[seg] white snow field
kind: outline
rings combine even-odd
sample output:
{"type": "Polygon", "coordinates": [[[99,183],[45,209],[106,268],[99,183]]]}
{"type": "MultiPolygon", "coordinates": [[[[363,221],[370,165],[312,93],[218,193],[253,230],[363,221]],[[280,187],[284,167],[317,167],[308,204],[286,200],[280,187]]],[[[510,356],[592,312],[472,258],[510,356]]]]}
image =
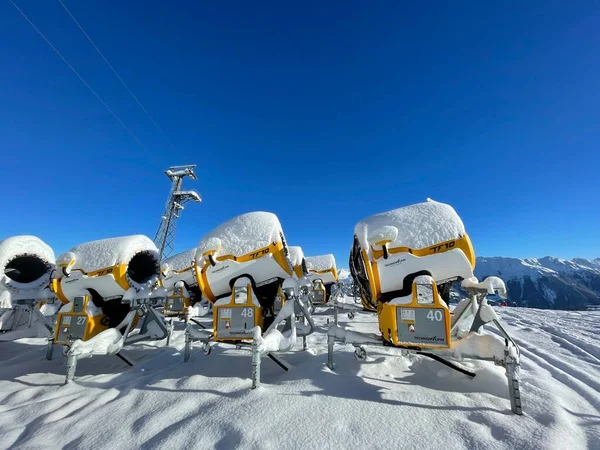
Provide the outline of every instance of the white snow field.
{"type": "MultiPolygon", "coordinates": [[[[97,357],[80,362],[75,382],[64,386],[65,360],[58,348],[52,361],[45,360],[45,342],[37,338],[0,344],[0,448],[29,449],[115,449],[154,448],[347,449],[600,449],[600,312],[572,312],[511,308],[496,309],[522,350],[521,389],[525,415],[519,417],[511,413],[504,370],[485,362],[462,362],[478,372],[474,380],[421,356],[401,357],[391,348],[367,347],[368,359],[362,363],[354,359],[352,346],[336,345],[335,372],[326,368],[326,320],[332,317],[332,308],[323,307],[316,312],[317,332],[309,337],[309,350],[303,352],[298,342],[295,350],[280,357],[292,367],[287,373],[266,357],[262,359],[262,387],[251,391],[251,360],[249,352],[217,344],[209,357],[194,349],[189,363],[183,363],[183,323],[179,323],[170,348],[164,342],[140,343],[124,349],[122,353],[137,363],[131,369],[115,356],[97,357]]],[[[376,332],[376,314],[359,312],[352,321],[340,314],[340,321],[356,331],[376,332]]]]}

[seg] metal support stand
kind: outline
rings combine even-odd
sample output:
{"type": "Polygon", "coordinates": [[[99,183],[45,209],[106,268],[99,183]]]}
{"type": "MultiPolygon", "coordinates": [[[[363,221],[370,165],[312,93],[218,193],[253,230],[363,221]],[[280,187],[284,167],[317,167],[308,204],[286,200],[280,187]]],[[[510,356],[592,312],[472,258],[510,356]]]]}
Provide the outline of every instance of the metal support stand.
{"type": "Polygon", "coordinates": [[[261,358],[261,354],[259,350],[259,341],[255,338],[252,343],[252,390],[260,386],[260,376],[261,358]]]}
{"type": "Polygon", "coordinates": [[[46,351],[46,359],[48,360],[52,360],[53,356],[54,342],[54,338],[52,337],[48,339],[46,351]]]}
{"type": "Polygon", "coordinates": [[[171,334],[172,335],[174,327],[173,321],[172,317],[169,321],[168,332],[166,343],[166,347],[170,345],[171,334]]]}
{"type": "Polygon", "coordinates": [[[66,375],[65,384],[68,384],[69,382],[73,381],[75,375],[77,364],[77,356],[72,355],[68,354],[67,357],[67,371],[66,375]]]}
{"type": "Polygon", "coordinates": [[[519,379],[520,365],[517,359],[510,355],[508,340],[506,340],[506,345],[504,354],[505,356],[505,365],[507,381],[508,381],[509,395],[511,406],[511,411],[518,415],[523,415],[520,390],[519,379]]]}
{"type": "Polygon", "coordinates": [[[327,365],[329,369],[334,370],[333,355],[335,340],[335,336],[330,333],[328,333],[328,352],[327,365]]]}
{"type": "Polygon", "coordinates": [[[184,357],[184,362],[186,363],[188,362],[190,358],[192,341],[189,331],[188,331],[186,327],[185,336],[184,357]]]}

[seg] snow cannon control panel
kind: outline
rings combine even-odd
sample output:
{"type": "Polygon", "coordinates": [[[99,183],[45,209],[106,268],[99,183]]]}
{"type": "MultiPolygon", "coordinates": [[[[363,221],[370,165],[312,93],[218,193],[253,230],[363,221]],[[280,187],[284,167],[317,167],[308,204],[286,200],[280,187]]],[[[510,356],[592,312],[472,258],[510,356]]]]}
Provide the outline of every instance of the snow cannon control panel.
{"type": "Polygon", "coordinates": [[[215,332],[214,341],[228,341],[251,340],[254,334],[253,328],[257,326],[263,327],[263,318],[262,309],[254,292],[250,280],[244,277],[236,280],[230,297],[218,300],[214,305],[213,320],[213,327],[215,332]]]}
{"type": "Polygon", "coordinates": [[[189,294],[183,283],[184,282],[177,282],[173,290],[167,297],[164,305],[163,314],[166,316],[175,316],[188,314],[186,313],[191,304],[191,299],[189,294]]]}
{"type": "Polygon", "coordinates": [[[54,339],[54,344],[69,346],[75,341],[79,339],[85,341],[108,328],[103,314],[95,308],[89,296],[75,296],[73,301],[63,307],[59,313],[57,318],[54,339]]]}
{"type": "Polygon", "coordinates": [[[326,303],[327,299],[327,292],[322,280],[318,278],[313,280],[312,285],[312,291],[311,295],[313,304],[317,305],[321,305],[326,303]]]}
{"type": "Polygon", "coordinates": [[[450,347],[451,340],[450,336],[451,326],[450,311],[439,295],[435,281],[430,276],[418,276],[413,282],[411,295],[394,299],[389,302],[380,304],[379,324],[384,340],[395,346],[413,348],[446,349],[450,347]]]}

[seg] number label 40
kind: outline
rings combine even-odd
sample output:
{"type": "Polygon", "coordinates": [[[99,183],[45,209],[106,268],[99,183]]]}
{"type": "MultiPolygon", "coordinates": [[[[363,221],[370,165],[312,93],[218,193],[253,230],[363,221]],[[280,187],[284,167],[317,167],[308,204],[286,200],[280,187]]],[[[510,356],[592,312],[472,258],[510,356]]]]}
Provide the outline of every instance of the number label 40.
{"type": "Polygon", "coordinates": [[[430,310],[427,315],[426,317],[431,321],[435,321],[439,322],[443,320],[443,314],[441,310],[430,310]]]}

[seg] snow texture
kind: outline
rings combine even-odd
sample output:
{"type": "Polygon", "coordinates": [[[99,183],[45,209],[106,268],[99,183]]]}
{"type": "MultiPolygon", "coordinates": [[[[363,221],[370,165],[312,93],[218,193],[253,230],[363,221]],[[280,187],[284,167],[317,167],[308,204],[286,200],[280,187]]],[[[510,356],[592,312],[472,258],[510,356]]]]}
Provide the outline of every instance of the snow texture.
{"type": "Polygon", "coordinates": [[[200,258],[201,254],[208,250],[215,250],[214,237],[220,240],[220,249],[215,255],[232,255],[238,257],[251,253],[260,248],[265,247],[273,243],[281,241],[282,227],[276,215],[268,212],[251,212],[236,217],[222,224],[210,232],[201,239],[198,246],[196,257],[200,258]]]}
{"type": "Polygon", "coordinates": [[[101,332],[97,335],[87,341],[78,340],[73,343],[69,351],[70,354],[78,357],[79,358],[85,358],[97,355],[105,355],[114,354],[120,351],[123,346],[123,337],[117,329],[110,328],[101,332]]]}
{"type": "Polygon", "coordinates": [[[155,245],[148,237],[141,235],[132,235],[123,237],[111,238],[87,242],[74,247],[67,253],[58,258],[62,261],[71,258],[67,254],[72,253],[75,259],[75,263],[71,268],[72,270],[79,269],[86,273],[110,267],[119,264],[124,264],[129,262],[133,256],[142,251],[148,251],[152,253],[156,256],[157,262],[159,259],[158,250],[155,245]]]}
{"type": "Polygon", "coordinates": [[[290,246],[289,249],[289,257],[291,262],[293,266],[300,266],[302,263],[303,258],[304,260],[304,254],[302,248],[298,246],[290,246]]]}
{"type": "Polygon", "coordinates": [[[456,343],[452,348],[456,357],[460,359],[468,357],[493,358],[499,361],[504,359],[504,351],[505,347],[501,338],[495,335],[485,334],[471,333],[456,343]]]}
{"type": "Polygon", "coordinates": [[[197,249],[193,248],[177,254],[168,258],[163,261],[163,265],[168,265],[171,270],[176,271],[180,271],[189,268],[193,265],[194,260],[197,249]]]}
{"type": "Polygon", "coordinates": [[[389,247],[408,247],[412,249],[422,249],[442,242],[461,237],[465,234],[465,228],[460,218],[451,206],[433,201],[427,201],[382,213],[366,218],[357,224],[354,231],[363,249],[366,249],[371,256],[371,248],[369,244],[369,237],[381,234],[381,230],[385,227],[396,227],[398,236],[389,244],[389,247]]]}
{"type": "MultiPolygon", "coordinates": [[[[402,356],[395,348],[364,346],[368,353],[366,362],[355,361],[352,345],[335,344],[335,371],[328,370],[326,322],[332,318],[331,308],[318,311],[314,317],[318,330],[307,338],[309,350],[303,352],[299,341],[292,352],[277,355],[292,368],[286,372],[267,358],[262,358],[261,389],[250,390],[251,360],[249,351],[217,343],[209,356],[204,356],[197,342],[188,363],[183,363],[183,324],[177,321],[170,347],[164,341],[144,342],[124,347],[121,353],[136,364],[129,368],[115,356],[100,356],[78,362],[76,381],[64,387],[65,359],[57,350],[52,361],[45,361],[45,339],[24,339],[0,344],[0,448],[135,449],[175,448],[258,449],[296,448],[335,449],[560,449],[579,450],[599,448],[600,436],[600,311],[571,312],[507,307],[496,309],[502,322],[521,348],[521,377],[524,416],[511,415],[504,369],[489,362],[464,359],[460,364],[478,373],[473,380],[421,355],[402,356]]],[[[341,313],[339,322],[355,332],[374,333],[378,330],[376,314],[359,311],[351,322],[341,313]]],[[[460,350],[464,353],[471,347],[496,355],[496,345],[476,337],[460,350]]],[[[207,328],[212,328],[212,316],[199,319],[207,328]]],[[[493,336],[491,327],[484,327],[483,337],[493,336]]]]}
{"type": "Polygon", "coordinates": [[[336,267],[335,260],[333,254],[328,254],[324,255],[309,257],[305,257],[306,264],[308,269],[314,271],[322,271],[329,270],[336,267]]]}
{"type": "Polygon", "coordinates": [[[502,279],[495,276],[490,276],[479,282],[477,278],[473,277],[465,279],[461,282],[461,289],[466,290],[484,291],[491,295],[498,294],[501,298],[506,298],[506,288],[505,284],[502,279]]]}

